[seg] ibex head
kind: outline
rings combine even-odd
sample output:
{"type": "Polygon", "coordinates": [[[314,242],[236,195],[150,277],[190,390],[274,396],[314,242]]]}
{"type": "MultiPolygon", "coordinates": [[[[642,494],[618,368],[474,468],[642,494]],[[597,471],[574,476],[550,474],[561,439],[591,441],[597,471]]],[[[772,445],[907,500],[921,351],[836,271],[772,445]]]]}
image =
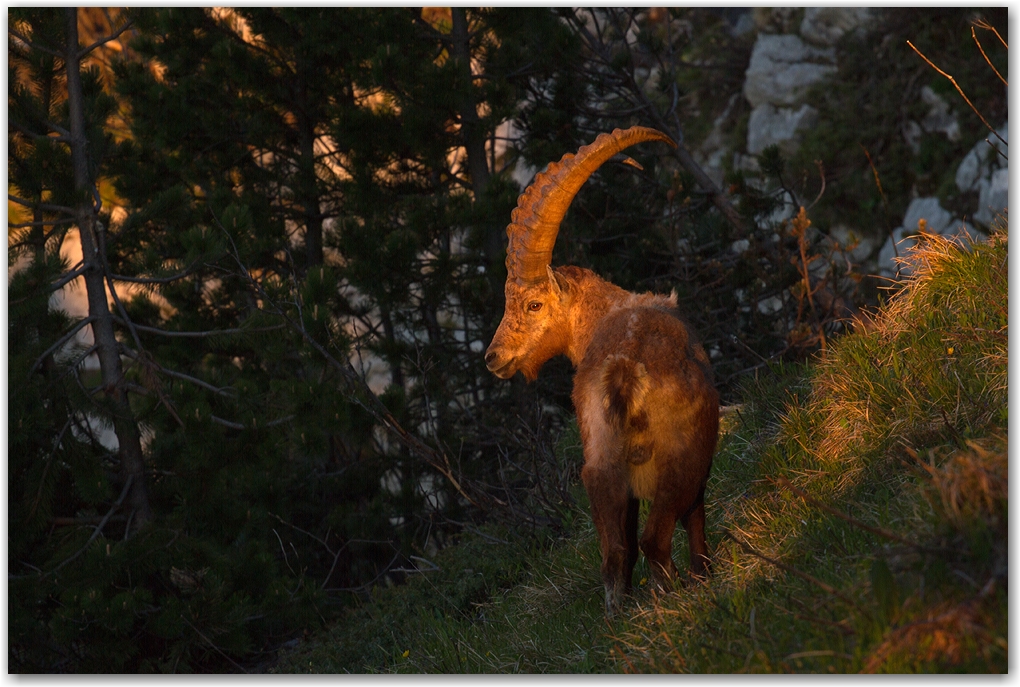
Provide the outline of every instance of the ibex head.
{"type": "Polygon", "coordinates": [[[510,378],[520,369],[528,380],[535,379],[539,369],[548,359],[566,350],[568,335],[567,310],[572,296],[567,282],[550,268],[553,248],[561,222],[572,200],[582,185],[602,164],[627,147],[648,140],[664,141],[675,147],[675,143],[665,134],[651,128],[633,127],[599,135],[592,144],[581,147],[576,155],[568,153],[539,175],[519,198],[508,226],[506,301],[504,316],[485,354],[486,367],[499,378],[510,378]]]}

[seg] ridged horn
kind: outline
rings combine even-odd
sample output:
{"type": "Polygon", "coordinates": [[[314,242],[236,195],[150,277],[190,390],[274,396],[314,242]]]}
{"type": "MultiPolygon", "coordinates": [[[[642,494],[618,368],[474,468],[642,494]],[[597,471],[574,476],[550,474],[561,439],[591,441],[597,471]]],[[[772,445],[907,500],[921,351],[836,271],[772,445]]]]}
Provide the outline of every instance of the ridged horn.
{"type": "Polygon", "coordinates": [[[589,177],[604,163],[622,150],[641,142],[653,140],[664,141],[675,148],[676,144],[669,136],[655,129],[636,126],[625,130],[617,129],[610,133],[602,133],[591,144],[581,147],[576,154],[567,153],[556,163],[551,163],[545,171],[537,175],[529,187],[519,196],[517,207],[513,210],[510,223],[507,227],[508,242],[506,264],[509,279],[517,279],[525,283],[536,283],[546,278],[560,224],[577,192],[589,177]]]}

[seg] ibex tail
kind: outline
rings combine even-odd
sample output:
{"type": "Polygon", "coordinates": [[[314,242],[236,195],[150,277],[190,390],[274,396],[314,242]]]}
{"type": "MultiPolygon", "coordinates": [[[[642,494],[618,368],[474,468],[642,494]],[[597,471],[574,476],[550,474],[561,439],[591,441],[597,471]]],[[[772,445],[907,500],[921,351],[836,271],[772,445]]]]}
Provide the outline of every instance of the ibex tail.
{"type": "Polygon", "coordinates": [[[628,462],[632,464],[642,464],[650,459],[652,443],[649,428],[648,412],[645,406],[645,399],[651,385],[650,378],[644,364],[619,355],[611,355],[606,358],[602,368],[601,385],[606,421],[624,441],[623,448],[626,452],[628,462]]]}

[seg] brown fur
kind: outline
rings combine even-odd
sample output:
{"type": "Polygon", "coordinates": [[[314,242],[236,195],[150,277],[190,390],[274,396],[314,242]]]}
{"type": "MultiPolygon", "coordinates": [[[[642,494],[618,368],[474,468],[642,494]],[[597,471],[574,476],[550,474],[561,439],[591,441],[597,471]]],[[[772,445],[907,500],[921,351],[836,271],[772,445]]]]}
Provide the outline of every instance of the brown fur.
{"type": "Polygon", "coordinates": [[[630,293],[603,280],[590,271],[575,267],[549,269],[547,281],[530,285],[507,279],[505,315],[485,356],[490,371],[506,379],[520,369],[528,379],[534,379],[543,363],[555,355],[566,354],[576,367],[573,395],[584,451],[583,477],[600,541],[607,613],[613,613],[630,587],[639,546],[651,564],[654,582],[668,590],[679,574],[671,558],[672,537],[678,518],[687,530],[693,575],[707,575],[710,564],[705,536],[704,492],[716,443],[718,428],[718,395],[714,388],[707,354],[677,312],[675,296],[630,293]],[[638,536],[638,499],[652,500],[651,510],[639,541],[638,536]]]}

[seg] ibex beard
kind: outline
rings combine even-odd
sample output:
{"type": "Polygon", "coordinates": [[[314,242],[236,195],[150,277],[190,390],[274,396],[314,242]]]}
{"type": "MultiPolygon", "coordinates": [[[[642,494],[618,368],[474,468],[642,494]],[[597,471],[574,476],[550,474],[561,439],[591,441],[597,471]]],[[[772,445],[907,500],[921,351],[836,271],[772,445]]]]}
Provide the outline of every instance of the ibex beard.
{"type": "Polygon", "coordinates": [[[534,380],[544,362],[564,353],[575,366],[573,398],[585,456],[582,473],[600,543],[607,615],[615,613],[629,589],[640,547],[648,559],[654,583],[664,590],[671,589],[679,574],[671,556],[673,534],[678,519],[688,534],[691,574],[704,577],[710,571],[705,531],[705,491],[718,436],[718,395],[714,387],[710,362],[700,342],[678,312],[676,295],[633,294],[606,281],[589,270],[571,266],[550,268],[552,249],[563,216],[580,186],[603,162],[630,145],[647,140],[673,141],[656,130],[637,127],[598,136],[595,142],[549,166],[520,197],[508,228],[506,312],[484,357],[489,371],[506,380],[520,370],[529,381],[534,380]],[[651,501],[648,519],[638,540],[639,499],[651,501]]]}

